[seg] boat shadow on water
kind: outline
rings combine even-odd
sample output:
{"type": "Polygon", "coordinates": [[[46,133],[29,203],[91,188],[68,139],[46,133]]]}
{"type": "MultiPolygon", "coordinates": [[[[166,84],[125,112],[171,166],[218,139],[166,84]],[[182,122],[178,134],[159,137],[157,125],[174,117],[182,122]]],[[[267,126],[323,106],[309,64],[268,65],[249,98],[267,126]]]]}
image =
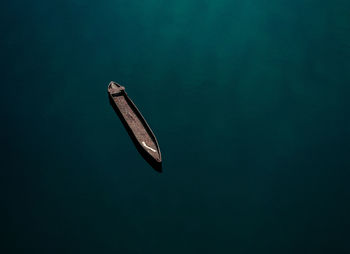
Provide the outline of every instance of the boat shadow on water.
{"type": "Polygon", "coordinates": [[[112,107],[114,111],[119,118],[123,124],[135,147],[140,154],[148,163],[153,169],[160,173],[162,172],[162,164],[160,163],[155,162],[153,158],[150,155],[150,154],[145,151],[136,138],[133,134],[133,133],[130,127],[127,123],[125,119],[120,111],[107,91],[107,95],[109,103],[112,107]]]}

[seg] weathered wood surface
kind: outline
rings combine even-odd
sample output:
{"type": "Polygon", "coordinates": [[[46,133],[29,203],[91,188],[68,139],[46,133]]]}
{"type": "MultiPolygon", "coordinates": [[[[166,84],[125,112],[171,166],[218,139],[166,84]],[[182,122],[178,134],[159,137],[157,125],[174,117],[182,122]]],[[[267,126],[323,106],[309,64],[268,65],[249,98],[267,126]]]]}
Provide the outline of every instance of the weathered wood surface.
{"type": "Polygon", "coordinates": [[[161,154],[158,143],[155,136],[147,123],[135,105],[128,96],[125,91],[125,88],[117,83],[112,81],[108,86],[108,91],[110,98],[111,103],[114,108],[119,116],[133,141],[137,148],[141,154],[156,170],[160,171],[162,159],[161,154]]]}

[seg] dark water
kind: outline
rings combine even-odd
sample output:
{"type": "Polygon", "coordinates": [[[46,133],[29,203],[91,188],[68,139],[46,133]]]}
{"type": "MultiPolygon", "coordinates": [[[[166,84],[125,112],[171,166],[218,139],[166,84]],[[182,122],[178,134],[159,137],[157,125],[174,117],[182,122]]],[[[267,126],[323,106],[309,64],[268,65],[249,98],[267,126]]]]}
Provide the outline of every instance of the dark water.
{"type": "Polygon", "coordinates": [[[1,245],[5,253],[295,253],[350,253],[349,123],[350,63],[350,2],[346,0],[320,1],[255,0],[241,1],[218,0],[138,1],[129,0],[105,1],[13,1],[1,4],[1,145],[1,245]],[[156,173],[137,152],[119,120],[108,103],[106,88],[111,79],[123,84],[155,132],[162,150],[164,174],[156,173]]]}

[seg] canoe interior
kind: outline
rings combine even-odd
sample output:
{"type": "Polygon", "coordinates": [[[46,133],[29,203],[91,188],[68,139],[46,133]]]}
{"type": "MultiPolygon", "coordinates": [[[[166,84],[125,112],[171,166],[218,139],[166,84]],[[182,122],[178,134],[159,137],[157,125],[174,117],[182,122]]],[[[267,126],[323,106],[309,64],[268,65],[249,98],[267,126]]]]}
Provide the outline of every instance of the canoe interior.
{"type": "Polygon", "coordinates": [[[137,149],[144,158],[152,167],[158,171],[161,171],[161,154],[158,143],[152,131],[135,105],[127,95],[124,91],[112,94],[109,88],[109,100],[114,110],[117,114],[122,122],[137,149]]]}

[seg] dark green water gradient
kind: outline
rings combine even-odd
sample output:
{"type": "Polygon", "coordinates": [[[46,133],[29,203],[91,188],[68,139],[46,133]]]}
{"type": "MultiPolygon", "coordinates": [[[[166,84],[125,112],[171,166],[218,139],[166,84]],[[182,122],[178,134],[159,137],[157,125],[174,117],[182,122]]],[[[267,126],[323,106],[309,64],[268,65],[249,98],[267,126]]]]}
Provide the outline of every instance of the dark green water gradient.
{"type": "Polygon", "coordinates": [[[218,1],[192,0],[162,1],[158,0],[48,1],[14,1],[3,2],[0,9],[1,49],[1,167],[0,171],[1,231],[1,253],[299,253],[349,253],[350,203],[349,174],[350,12],[350,2],[346,0],[323,1],[309,0],[279,0],[218,1]],[[156,173],[137,152],[122,125],[109,105],[106,90],[110,79],[123,84],[157,136],[163,155],[163,174],[156,173]]]}

